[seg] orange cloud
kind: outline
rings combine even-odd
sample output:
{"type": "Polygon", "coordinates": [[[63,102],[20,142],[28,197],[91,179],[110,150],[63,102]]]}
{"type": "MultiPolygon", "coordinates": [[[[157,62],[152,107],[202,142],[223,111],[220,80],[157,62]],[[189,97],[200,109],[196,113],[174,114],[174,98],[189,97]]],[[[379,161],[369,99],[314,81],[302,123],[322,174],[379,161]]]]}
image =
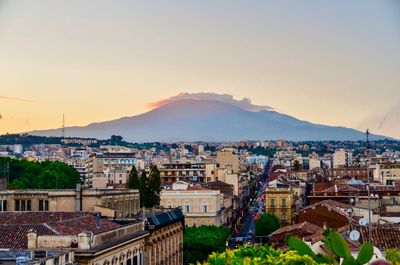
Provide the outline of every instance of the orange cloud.
{"type": "Polygon", "coordinates": [[[33,102],[33,100],[20,98],[16,97],[2,96],[0,96],[0,99],[9,100],[23,102],[33,102]]]}

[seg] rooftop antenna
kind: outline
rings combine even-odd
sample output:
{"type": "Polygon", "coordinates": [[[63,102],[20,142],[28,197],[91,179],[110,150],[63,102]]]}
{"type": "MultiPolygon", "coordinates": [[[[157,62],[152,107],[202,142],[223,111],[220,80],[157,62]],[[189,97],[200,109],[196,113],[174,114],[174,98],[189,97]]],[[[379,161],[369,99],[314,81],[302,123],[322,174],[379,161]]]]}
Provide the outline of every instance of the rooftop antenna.
{"type": "Polygon", "coordinates": [[[370,142],[369,137],[370,133],[368,128],[366,131],[366,147],[368,150],[369,152],[370,146],[370,142]]]}
{"type": "Polygon", "coordinates": [[[63,112],[62,123],[62,127],[61,131],[62,135],[62,138],[65,138],[65,115],[63,112]]]}
{"type": "Polygon", "coordinates": [[[366,162],[367,166],[367,180],[368,184],[367,185],[368,205],[368,239],[371,243],[372,241],[372,232],[371,213],[371,196],[370,177],[369,171],[370,157],[370,144],[369,137],[370,133],[368,128],[366,131],[366,148],[367,148],[366,152],[367,158],[366,162]]]}

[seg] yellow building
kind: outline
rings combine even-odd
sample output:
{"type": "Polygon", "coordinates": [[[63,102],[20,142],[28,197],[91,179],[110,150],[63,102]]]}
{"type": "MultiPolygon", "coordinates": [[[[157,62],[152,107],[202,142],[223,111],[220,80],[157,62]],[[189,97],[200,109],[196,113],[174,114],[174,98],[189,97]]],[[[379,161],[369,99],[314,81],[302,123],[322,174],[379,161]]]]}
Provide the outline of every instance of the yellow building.
{"type": "Polygon", "coordinates": [[[282,225],[290,224],[292,220],[293,202],[293,191],[288,187],[268,187],[265,192],[265,196],[266,210],[267,213],[274,214],[278,219],[282,225]]]}

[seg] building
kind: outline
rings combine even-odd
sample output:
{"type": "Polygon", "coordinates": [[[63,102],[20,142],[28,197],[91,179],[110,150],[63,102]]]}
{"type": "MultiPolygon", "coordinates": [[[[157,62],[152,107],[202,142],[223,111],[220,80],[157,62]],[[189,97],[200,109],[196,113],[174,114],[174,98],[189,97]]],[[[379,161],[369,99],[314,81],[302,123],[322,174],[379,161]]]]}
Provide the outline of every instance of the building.
{"type": "Polygon", "coordinates": [[[103,189],[108,187],[112,187],[125,188],[129,178],[130,170],[127,170],[123,168],[108,168],[104,170],[104,174],[100,175],[97,176],[92,179],[92,188],[103,189]]]}
{"type": "Polygon", "coordinates": [[[76,190],[0,190],[0,212],[10,211],[23,212],[73,212],[86,211],[90,212],[94,211],[101,212],[102,215],[114,218],[128,218],[136,215],[140,210],[140,198],[138,190],[128,189],[106,189],[102,190],[94,189],[82,189],[78,186],[76,190]]]}
{"type": "MultiPolygon", "coordinates": [[[[86,167],[86,175],[85,184],[89,187],[93,187],[93,178],[104,178],[105,171],[114,170],[119,170],[130,171],[133,166],[137,166],[137,160],[134,153],[128,153],[116,152],[114,153],[92,154],[88,157],[86,167]]],[[[99,180],[98,183],[103,183],[105,180],[99,180]]]]}
{"type": "Polygon", "coordinates": [[[369,166],[369,167],[372,172],[373,179],[380,182],[385,185],[391,185],[397,182],[400,183],[400,164],[398,163],[385,163],[383,164],[373,164],[369,166]]]}
{"type": "Polygon", "coordinates": [[[260,156],[250,156],[246,157],[246,163],[251,164],[258,164],[262,166],[265,166],[267,162],[267,158],[268,157],[264,156],[258,155],[260,156]]]}
{"type": "Polygon", "coordinates": [[[146,237],[145,244],[145,264],[164,264],[179,265],[183,264],[183,232],[185,225],[185,219],[180,209],[172,209],[174,210],[164,211],[152,214],[147,218],[146,229],[150,234],[146,237]]]}
{"type": "Polygon", "coordinates": [[[204,183],[212,181],[215,181],[218,174],[218,165],[214,163],[209,163],[197,162],[195,163],[189,162],[185,163],[170,163],[162,164],[159,168],[161,180],[162,184],[171,184],[176,182],[180,180],[191,183],[204,183]]]}
{"type": "Polygon", "coordinates": [[[338,148],[340,149],[336,149],[333,155],[333,166],[334,168],[341,167],[347,167],[352,166],[352,153],[348,151],[343,148],[338,148]]]}
{"type": "MultiPolygon", "coordinates": [[[[46,254],[55,250],[65,249],[69,251],[69,264],[74,260],[74,264],[89,265],[110,265],[115,264],[138,265],[166,264],[177,265],[183,264],[183,234],[184,220],[182,212],[178,209],[172,209],[168,211],[147,213],[145,220],[132,219],[126,222],[112,221],[101,217],[96,213],[81,212],[77,213],[57,212],[6,212],[0,213],[0,249],[27,251],[38,253],[46,254]]],[[[54,264],[64,265],[68,263],[57,260],[54,264]]],[[[26,262],[31,261],[27,258],[26,262]]]]}
{"type": "Polygon", "coordinates": [[[358,215],[354,213],[350,216],[347,210],[349,208],[349,204],[346,204],[331,200],[325,200],[306,207],[295,213],[293,217],[293,222],[297,224],[305,222],[311,223],[320,227],[324,229],[328,228],[337,229],[342,229],[348,227],[349,220],[353,223],[358,223],[358,221],[362,216],[358,215]]]}
{"type": "Polygon", "coordinates": [[[266,213],[273,214],[276,216],[282,225],[290,224],[292,220],[293,204],[293,191],[291,190],[289,185],[279,185],[275,187],[269,187],[265,189],[265,195],[266,213]]]}
{"type": "Polygon", "coordinates": [[[77,265],[75,259],[74,252],[70,250],[52,250],[44,251],[18,250],[4,249],[0,249],[0,264],[5,265],[18,265],[22,264],[27,265],[42,265],[47,264],[70,265],[77,265]]]}
{"type": "Polygon", "coordinates": [[[232,171],[234,173],[239,173],[239,159],[238,155],[237,155],[230,150],[228,149],[224,149],[220,151],[217,151],[217,155],[216,160],[219,165],[221,168],[225,168],[232,171]]]}
{"type": "Polygon", "coordinates": [[[227,218],[225,215],[225,208],[223,204],[223,194],[218,190],[213,190],[205,188],[199,185],[191,185],[188,183],[182,181],[178,181],[172,185],[172,189],[165,189],[161,191],[160,198],[160,204],[162,207],[169,208],[181,207],[185,218],[185,224],[189,226],[214,225],[218,226],[223,225],[227,222],[227,218]]]}
{"type": "Polygon", "coordinates": [[[365,167],[342,167],[340,168],[333,168],[329,169],[330,176],[332,180],[337,178],[348,177],[353,178],[359,180],[366,180],[367,178],[367,168],[365,167]]]}
{"type": "Polygon", "coordinates": [[[307,240],[317,236],[318,240],[323,235],[324,229],[314,224],[305,221],[303,222],[286,226],[279,229],[275,231],[268,236],[271,244],[278,248],[282,248],[286,247],[287,238],[290,236],[295,236],[299,238],[307,240]]]}
{"type": "Polygon", "coordinates": [[[309,168],[310,170],[316,168],[320,168],[321,166],[321,160],[319,158],[315,158],[311,157],[310,159],[309,157],[309,168]]]}

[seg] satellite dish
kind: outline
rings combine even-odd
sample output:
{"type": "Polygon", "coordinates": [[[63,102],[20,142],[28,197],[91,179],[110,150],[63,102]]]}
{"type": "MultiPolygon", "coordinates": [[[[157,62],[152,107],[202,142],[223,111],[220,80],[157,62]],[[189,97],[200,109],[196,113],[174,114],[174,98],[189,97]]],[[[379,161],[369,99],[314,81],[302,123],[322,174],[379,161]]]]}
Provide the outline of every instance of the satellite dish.
{"type": "Polygon", "coordinates": [[[365,226],[367,223],[367,221],[363,218],[362,217],[359,221],[359,225],[361,226],[365,226]]]}
{"type": "Polygon", "coordinates": [[[354,230],[350,232],[350,239],[353,241],[358,241],[360,237],[360,233],[356,230],[354,230]]]}

